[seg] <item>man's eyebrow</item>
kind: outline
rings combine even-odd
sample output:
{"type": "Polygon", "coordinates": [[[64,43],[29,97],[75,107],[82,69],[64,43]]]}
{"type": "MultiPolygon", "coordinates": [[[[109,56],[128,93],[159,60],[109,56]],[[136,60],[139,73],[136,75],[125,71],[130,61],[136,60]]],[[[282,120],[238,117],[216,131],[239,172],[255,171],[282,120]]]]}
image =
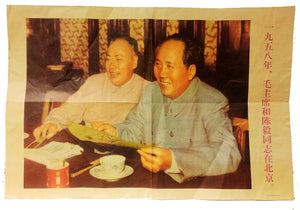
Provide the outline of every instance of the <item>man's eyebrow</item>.
{"type": "Polygon", "coordinates": [[[173,65],[175,63],[171,61],[166,61],[167,64],[169,64],[173,65]]]}
{"type": "Polygon", "coordinates": [[[125,56],[121,53],[115,54],[117,55],[112,55],[108,53],[107,52],[107,56],[114,57],[112,56],[117,57],[123,57],[125,56]]]}
{"type": "MultiPolygon", "coordinates": [[[[165,61],[165,63],[169,64],[174,65],[174,62],[170,61],[165,61]]],[[[160,59],[156,58],[155,61],[155,62],[159,61],[157,62],[162,62],[160,59]]]]}

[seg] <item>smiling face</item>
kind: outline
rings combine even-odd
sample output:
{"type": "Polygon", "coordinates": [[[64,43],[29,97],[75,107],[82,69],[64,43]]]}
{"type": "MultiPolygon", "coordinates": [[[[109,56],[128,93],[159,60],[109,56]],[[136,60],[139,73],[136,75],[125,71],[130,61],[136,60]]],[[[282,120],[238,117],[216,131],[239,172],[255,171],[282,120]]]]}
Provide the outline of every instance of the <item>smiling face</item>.
{"type": "Polygon", "coordinates": [[[118,39],[114,41],[110,44],[110,45],[107,52],[106,65],[106,71],[109,78],[112,83],[116,86],[121,86],[127,83],[131,78],[134,72],[134,70],[137,66],[138,60],[138,56],[136,55],[135,54],[133,49],[131,45],[126,41],[122,39],[118,39]]]}
{"type": "Polygon", "coordinates": [[[193,64],[188,67],[184,65],[183,60],[183,55],[185,47],[184,42],[176,40],[168,40],[162,44],[157,53],[156,56],[154,68],[154,73],[159,85],[162,92],[165,96],[171,99],[175,99],[179,96],[187,89],[196,73],[196,66],[193,64]]]}

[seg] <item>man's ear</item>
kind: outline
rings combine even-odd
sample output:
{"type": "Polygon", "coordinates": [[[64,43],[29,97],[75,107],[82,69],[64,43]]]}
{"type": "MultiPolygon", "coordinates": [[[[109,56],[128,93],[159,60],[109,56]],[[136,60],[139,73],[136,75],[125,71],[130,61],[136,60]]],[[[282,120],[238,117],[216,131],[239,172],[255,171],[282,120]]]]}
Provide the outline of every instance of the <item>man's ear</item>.
{"type": "Polygon", "coordinates": [[[188,68],[189,80],[192,80],[196,74],[196,65],[194,64],[190,65],[188,68]]]}
{"type": "Polygon", "coordinates": [[[133,58],[133,69],[136,69],[138,65],[138,57],[136,54],[133,58]]]}

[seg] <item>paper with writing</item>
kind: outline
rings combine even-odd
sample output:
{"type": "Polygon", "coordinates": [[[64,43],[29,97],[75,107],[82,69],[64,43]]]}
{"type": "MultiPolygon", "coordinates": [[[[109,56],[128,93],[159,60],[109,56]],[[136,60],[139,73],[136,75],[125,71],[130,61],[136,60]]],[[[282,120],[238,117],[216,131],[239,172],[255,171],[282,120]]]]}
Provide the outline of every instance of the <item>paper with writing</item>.
{"type": "Polygon", "coordinates": [[[62,143],[53,141],[48,144],[40,148],[36,149],[24,149],[24,157],[31,160],[45,165],[50,161],[54,159],[66,159],[81,154],[83,150],[80,146],[69,143],[62,143]]]}

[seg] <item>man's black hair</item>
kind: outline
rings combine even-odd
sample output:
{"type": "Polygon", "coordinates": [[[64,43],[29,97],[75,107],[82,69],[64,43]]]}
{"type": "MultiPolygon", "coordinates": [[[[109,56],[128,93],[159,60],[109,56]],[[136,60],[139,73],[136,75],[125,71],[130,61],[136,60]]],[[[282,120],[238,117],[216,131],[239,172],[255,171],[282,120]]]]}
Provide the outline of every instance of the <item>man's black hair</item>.
{"type": "Polygon", "coordinates": [[[200,53],[201,49],[199,45],[197,44],[196,40],[184,33],[177,33],[167,37],[166,41],[171,40],[173,40],[182,41],[185,45],[183,56],[183,58],[182,59],[185,66],[188,67],[193,64],[195,64],[197,68],[198,69],[201,59],[200,53]]]}

